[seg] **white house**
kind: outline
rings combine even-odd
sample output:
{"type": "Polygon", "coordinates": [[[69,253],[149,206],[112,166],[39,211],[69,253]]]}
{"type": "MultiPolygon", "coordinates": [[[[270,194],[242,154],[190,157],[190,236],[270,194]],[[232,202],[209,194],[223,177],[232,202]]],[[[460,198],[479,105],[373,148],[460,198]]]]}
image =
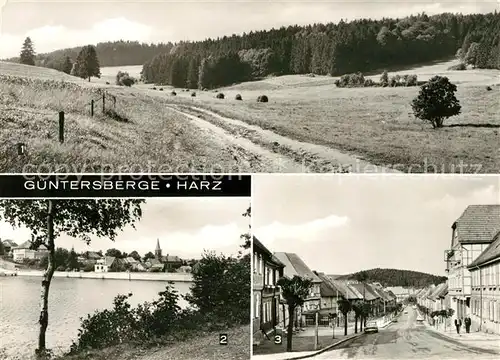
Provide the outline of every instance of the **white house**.
{"type": "Polygon", "coordinates": [[[12,248],[12,252],[13,260],[17,262],[21,262],[25,259],[29,259],[33,260],[38,259],[38,260],[42,258],[48,254],[48,250],[43,244],[38,247],[38,249],[31,249],[32,241],[27,241],[16,247],[12,248]]]}
{"type": "Polygon", "coordinates": [[[109,271],[111,266],[115,260],[115,257],[107,256],[97,260],[95,265],[94,266],[94,271],[97,272],[107,272],[109,271]]]}

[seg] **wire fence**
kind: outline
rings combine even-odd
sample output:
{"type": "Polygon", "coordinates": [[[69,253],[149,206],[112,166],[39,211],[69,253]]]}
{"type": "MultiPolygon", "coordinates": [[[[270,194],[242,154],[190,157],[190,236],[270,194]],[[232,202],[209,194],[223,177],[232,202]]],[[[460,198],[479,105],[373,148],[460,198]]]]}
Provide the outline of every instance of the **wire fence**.
{"type": "Polygon", "coordinates": [[[106,92],[104,92],[101,97],[100,97],[96,99],[92,99],[90,103],[90,116],[93,117],[94,115],[95,109],[99,102],[100,101],[102,101],[102,113],[105,114],[106,112],[106,98],[108,98],[111,102],[114,110],[116,107],[116,96],[110,94],[106,94],[106,92]]]}

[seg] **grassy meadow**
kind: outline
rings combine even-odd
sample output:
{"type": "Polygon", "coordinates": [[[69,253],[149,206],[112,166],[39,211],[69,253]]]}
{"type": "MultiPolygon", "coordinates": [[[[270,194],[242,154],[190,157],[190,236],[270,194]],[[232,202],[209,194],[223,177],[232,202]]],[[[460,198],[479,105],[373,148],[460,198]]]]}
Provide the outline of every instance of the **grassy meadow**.
{"type": "Polygon", "coordinates": [[[49,69],[4,63],[0,64],[0,152],[5,155],[0,158],[0,172],[148,172],[204,172],[241,170],[242,164],[235,160],[235,150],[217,138],[190,123],[187,119],[164,106],[167,101],[146,95],[140,91],[112,86],[104,86],[98,82],[90,82],[49,69]],[[117,97],[116,114],[102,114],[102,101],[96,102],[95,117],[90,117],[90,100],[101,99],[103,89],[117,97]],[[65,143],[58,142],[58,111],[65,111],[65,143]],[[26,143],[26,154],[22,156],[17,155],[17,143],[26,143]]]}
{"type": "MultiPolygon", "coordinates": [[[[500,70],[488,70],[447,71],[452,61],[388,74],[417,74],[420,80],[427,80],[435,75],[447,76],[458,88],[456,95],[462,107],[461,114],[445,121],[445,128],[437,129],[413,116],[410,102],[418,93],[419,87],[373,88],[337,88],[334,84],[335,78],[324,76],[293,75],[240,84],[219,90],[226,95],[224,100],[216,99],[213,92],[199,92],[195,101],[189,99],[189,93],[179,93],[176,100],[186,104],[190,101],[228,117],[238,119],[299,141],[322,145],[340,150],[360,157],[375,165],[390,167],[406,172],[433,172],[500,173],[500,70]],[[256,103],[256,97],[263,94],[269,96],[269,103],[256,103]],[[243,101],[234,100],[236,94],[242,94],[243,101]],[[492,91],[486,91],[487,84],[493,87],[492,91]]],[[[367,76],[378,81],[380,75],[367,76]]]]}
{"type": "MultiPolygon", "coordinates": [[[[133,76],[137,76],[141,66],[102,68],[103,77],[90,82],[48,69],[0,63],[0,115],[0,151],[7,155],[0,159],[0,170],[4,172],[62,171],[169,172],[200,172],[229,171],[270,172],[277,155],[285,157],[294,164],[307,163],[321,164],[336,157],[338,161],[357,159],[379,166],[415,173],[500,173],[500,71],[472,69],[464,71],[448,71],[454,60],[393,72],[388,75],[417,74],[419,82],[435,75],[446,75],[458,87],[457,96],[462,107],[461,115],[446,120],[444,128],[436,129],[413,116],[410,103],[419,91],[419,87],[373,88],[337,88],[334,83],[337,78],[325,76],[293,75],[275,77],[214,90],[195,92],[175,89],[177,96],[171,96],[172,87],[138,83],[131,88],[114,86],[114,76],[118,70],[127,71],[133,76]],[[117,97],[116,114],[102,114],[101,103],[97,102],[96,116],[90,117],[90,99],[100,99],[103,90],[117,97]],[[58,120],[57,112],[66,111],[66,141],[61,145],[57,139],[58,120]],[[231,119],[240,120],[240,125],[199,112],[192,108],[203,108],[231,119]],[[27,154],[22,156],[17,155],[16,145],[19,141],[27,144],[27,154]],[[171,109],[171,105],[182,105],[191,118],[171,109]],[[256,98],[263,93],[269,97],[269,103],[257,103],[256,98]],[[225,93],[225,99],[215,99],[217,91],[225,93]],[[241,94],[243,101],[235,101],[236,94],[241,94]],[[332,152],[327,160],[325,149],[332,152]],[[488,84],[493,91],[485,91],[488,84]]],[[[381,74],[374,74],[366,77],[378,80],[381,74]]],[[[318,166],[313,166],[311,171],[320,171],[318,166]]]]}

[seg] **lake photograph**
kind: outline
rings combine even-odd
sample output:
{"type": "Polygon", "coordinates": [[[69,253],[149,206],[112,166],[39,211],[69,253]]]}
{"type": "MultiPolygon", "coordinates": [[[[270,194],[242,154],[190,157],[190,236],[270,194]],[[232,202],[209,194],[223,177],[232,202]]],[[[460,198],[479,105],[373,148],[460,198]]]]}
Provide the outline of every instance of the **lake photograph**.
{"type": "Polygon", "coordinates": [[[249,359],[250,283],[249,236],[250,210],[248,197],[233,197],[185,198],[61,200],[0,200],[0,360],[36,359],[43,352],[50,359],[62,360],[91,351],[91,359],[99,359],[108,354],[119,354],[140,359],[151,359],[151,352],[160,358],[194,359],[199,355],[211,357],[223,349],[222,358],[249,359]],[[218,333],[227,333],[232,346],[220,347],[218,333]],[[51,217],[53,237],[46,236],[45,216],[51,217]],[[33,214],[26,217],[19,212],[33,214]]]}

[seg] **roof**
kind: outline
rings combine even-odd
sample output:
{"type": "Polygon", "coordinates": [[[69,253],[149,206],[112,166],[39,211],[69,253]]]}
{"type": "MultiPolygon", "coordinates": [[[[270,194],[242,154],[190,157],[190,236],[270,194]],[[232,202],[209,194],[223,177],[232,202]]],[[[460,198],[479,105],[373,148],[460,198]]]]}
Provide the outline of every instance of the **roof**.
{"type": "Polygon", "coordinates": [[[493,241],[472,263],[468,267],[469,269],[478,266],[484,265],[491,261],[500,261],[500,230],[493,239],[493,241]]]}
{"type": "Polygon", "coordinates": [[[270,258],[272,262],[276,265],[280,267],[285,267],[285,264],[284,264],[268,249],[254,236],[253,237],[253,249],[256,249],[263,253],[267,254],[270,258]]]}
{"type": "Polygon", "coordinates": [[[337,288],[329,277],[323,273],[321,273],[314,271],[314,272],[320,279],[322,281],[320,285],[320,293],[322,297],[337,297],[337,295],[342,295],[342,292],[337,288]]]}
{"type": "Polygon", "coordinates": [[[345,275],[335,275],[331,274],[333,275],[327,275],[328,277],[332,279],[336,279],[345,275]]]}
{"type": "Polygon", "coordinates": [[[385,290],[389,297],[392,297],[390,298],[394,300],[398,297],[390,290],[385,290]]]}
{"type": "Polygon", "coordinates": [[[368,301],[371,301],[381,297],[367,284],[363,283],[351,283],[353,282],[349,283],[349,286],[354,287],[358,292],[362,294],[362,298],[363,298],[368,301]]]}
{"type": "Polygon", "coordinates": [[[354,300],[363,298],[362,294],[360,293],[354,288],[350,286],[349,285],[346,280],[338,280],[330,278],[331,282],[333,283],[336,288],[338,288],[341,293],[341,295],[349,300],[354,300]]]}
{"type": "Polygon", "coordinates": [[[116,258],[112,256],[105,256],[104,259],[105,261],[105,265],[110,266],[112,265],[116,258]]]}
{"type": "Polygon", "coordinates": [[[140,262],[136,260],[132,257],[128,257],[123,260],[126,262],[132,264],[134,264],[140,262]]]}
{"type": "Polygon", "coordinates": [[[320,283],[321,279],[312,272],[312,271],[303,261],[297,254],[293,253],[278,252],[274,254],[278,259],[282,263],[285,265],[284,274],[291,277],[297,275],[304,278],[309,278],[312,282],[316,283],[320,283]]]}
{"type": "Polygon", "coordinates": [[[16,247],[18,246],[17,243],[16,244],[13,240],[7,239],[5,240],[3,240],[2,243],[7,246],[12,247],[16,247]]]}
{"type": "Polygon", "coordinates": [[[428,298],[432,300],[435,300],[439,298],[445,289],[445,287],[447,291],[447,285],[446,283],[442,283],[433,288],[428,295],[428,298]]]}
{"type": "Polygon", "coordinates": [[[500,231],[500,205],[469,205],[458,219],[453,223],[452,227],[456,229],[458,242],[462,244],[487,243],[491,243],[496,234],[500,231]]]}
{"type": "Polygon", "coordinates": [[[17,246],[16,249],[30,249],[32,244],[31,241],[28,240],[24,242],[17,246]]]}
{"type": "Polygon", "coordinates": [[[382,299],[386,301],[391,301],[392,299],[380,286],[372,284],[370,284],[371,289],[373,289],[380,297],[382,299]]]}
{"type": "Polygon", "coordinates": [[[98,253],[93,251],[89,251],[87,254],[87,257],[90,259],[100,259],[103,257],[98,254],[98,253]]]}
{"type": "Polygon", "coordinates": [[[165,264],[159,263],[155,263],[157,264],[154,264],[150,267],[153,268],[159,268],[163,269],[164,265],[165,264]]]}
{"type": "Polygon", "coordinates": [[[182,262],[182,258],[181,260],[178,256],[166,255],[167,256],[163,256],[162,259],[163,262],[182,262]]]}

